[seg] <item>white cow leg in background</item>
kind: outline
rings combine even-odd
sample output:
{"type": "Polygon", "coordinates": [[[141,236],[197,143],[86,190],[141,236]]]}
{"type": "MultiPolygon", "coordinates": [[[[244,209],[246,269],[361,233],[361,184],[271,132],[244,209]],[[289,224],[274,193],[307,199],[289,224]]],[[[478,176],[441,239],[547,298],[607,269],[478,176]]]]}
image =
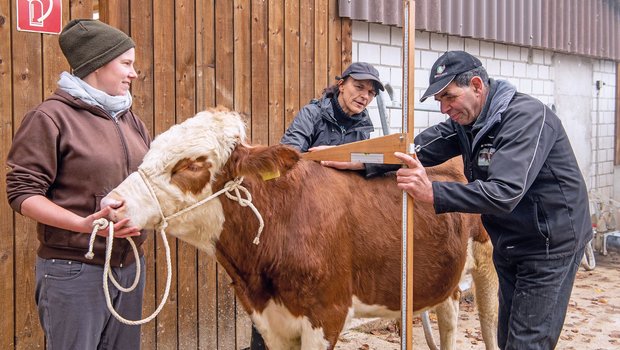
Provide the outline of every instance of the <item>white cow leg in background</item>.
{"type": "Polygon", "coordinates": [[[443,350],[452,350],[456,349],[456,335],[458,318],[459,308],[459,298],[450,297],[435,307],[435,311],[437,315],[437,319],[440,336],[440,348],[443,350]]]}
{"type": "Polygon", "coordinates": [[[484,243],[474,242],[472,246],[474,261],[474,265],[471,270],[471,274],[474,282],[474,292],[475,300],[478,311],[482,336],[484,340],[486,350],[494,350],[498,349],[497,340],[498,304],[498,280],[492,259],[492,252],[493,248],[491,242],[488,241],[484,243]]]}

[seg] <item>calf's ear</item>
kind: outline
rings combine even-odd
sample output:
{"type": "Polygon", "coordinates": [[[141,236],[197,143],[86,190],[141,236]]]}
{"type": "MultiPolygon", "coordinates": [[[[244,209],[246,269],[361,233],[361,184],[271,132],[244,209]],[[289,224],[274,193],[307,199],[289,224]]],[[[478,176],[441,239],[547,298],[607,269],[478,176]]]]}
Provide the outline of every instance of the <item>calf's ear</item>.
{"type": "Polygon", "coordinates": [[[265,180],[286,174],[300,159],[300,155],[297,150],[289,146],[284,145],[264,146],[254,146],[250,147],[240,144],[238,144],[228,161],[228,165],[234,177],[241,176],[260,176],[265,180]]]}

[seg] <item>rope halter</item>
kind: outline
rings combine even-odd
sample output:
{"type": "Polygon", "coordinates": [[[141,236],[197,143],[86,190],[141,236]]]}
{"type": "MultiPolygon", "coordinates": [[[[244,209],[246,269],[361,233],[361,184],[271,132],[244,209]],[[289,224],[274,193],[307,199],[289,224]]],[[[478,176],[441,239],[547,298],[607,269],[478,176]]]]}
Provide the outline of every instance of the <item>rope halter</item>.
{"type": "Polygon", "coordinates": [[[258,232],[253,241],[253,244],[258,245],[260,242],[260,236],[264,227],[264,222],[256,207],[252,203],[252,197],[248,190],[242,185],[243,177],[240,177],[226,183],[224,188],[208,197],[173,214],[165,216],[159,201],[146,173],[142,169],[138,169],[141,178],[146,185],[157,206],[160,215],[162,219],[161,223],[157,229],[160,233],[165,249],[167,272],[166,287],[160,303],[155,311],[149,316],[143,319],[135,321],[126,319],[116,312],[112,304],[108,284],[109,278],[119,291],[126,292],[131,292],[138,284],[141,271],[138,248],[130,237],[126,237],[132,247],[134,253],[136,266],[136,276],[132,286],[125,288],[118,283],[111,272],[110,264],[113,247],[114,231],[114,226],[112,222],[102,218],[93,221],[93,229],[90,238],[88,251],[85,255],[86,259],[91,259],[95,256],[93,252],[95,239],[98,231],[103,229],[108,228],[108,236],[106,240],[106,253],[104,265],[103,282],[103,288],[107,306],[112,315],[124,324],[133,325],[140,325],[148,322],[157,316],[162,309],[169,294],[171,283],[172,271],[169,245],[165,231],[168,225],[168,220],[175,218],[196,208],[217,197],[223,193],[230,199],[236,201],[243,207],[249,207],[255,214],[259,221],[259,225],[258,232]],[[245,195],[244,199],[241,193],[241,191],[245,195]]]}
{"type": "Polygon", "coordinates": [[[250,193],[242,184],[244,177],[238,177],[233,180],[227,182],[222,189],[199,201],[179,211],[168,216],[164,215],[162,208],[147,174],[139,167],[138,172],[146,185],[157,206],[160,216],[162,220],[159,226],[163,231],[168,225],[168,220],[178,217],[208,202],[224,193],[229,199],[236,201],[243,207],[248,207],[253,211],[259,222],[259,226],[257,234],[253,240],[253,244],[258,245],[260,242],[260,237],[264,227],[264,220],[257,209],[252,202],[252,197],[250,193]],[[243,198],[241,191],[246,196],[243,198]]]}
{"type": "Polygon", "coordinates": [[[92,259],[94,255],[93,251],[95,238],[98,230],[108,228],[108,235],[106,241],[106,250],[103,277],[103,287],[104,295],[108,309],[114,317],[124,324],[133,325],[140,325],[148,322],[155,318],[163,307],[168,297],[171,283],[171,271],[170,250],[168,242],[164,234],[162,235],[167,259],[167,265],[168,273],[165,291],[161,301],[156,310],[148,317],[137,321],[124,319],[121,315],[117,313],[112,304],[108,283],[109,278],[119,291],[124,292],[129,292],[135,289],[139,282],[141,272],[141,268],[139,254],[137,247],[130,237],[126,237],[132,247],[134,254],[136,267],[135,278],[133,284],[127,288],[122,287],[115,279],[110,268],[111,255],[113,250],[114,230],[113,222],[109,221],[104,218],[96,219],[92,224],[93,228],[90,239],[88,253],[84,256],[88,259],[92,259]]]}

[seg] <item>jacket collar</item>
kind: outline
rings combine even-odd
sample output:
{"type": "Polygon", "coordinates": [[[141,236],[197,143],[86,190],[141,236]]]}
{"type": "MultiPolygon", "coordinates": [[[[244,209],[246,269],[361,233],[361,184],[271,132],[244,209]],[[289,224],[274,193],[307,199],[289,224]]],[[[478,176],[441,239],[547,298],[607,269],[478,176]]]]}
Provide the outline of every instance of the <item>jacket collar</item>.
{"type": "MultiPolygon", "coordinates": [[[[59,88],[57,88],[54,93],[47,98],[49,100],[56,100],[74,107],[74,108],[86,110],[95,116],[108,119],[113,117],[101,107],[96,105],[92,105],[88,103],[77,97],[73,96],[67,92],[59,88]]],[[[116,118],[122,118],[126,113],[126,111],[120,113],[116,118]]]]}
{"type": "MultiPolygon", "coordinates": [[[[323,95],[321,99],[317,102],[321,110],[321,118],[332,124],[339,125],[334,115],[332,103],[331,98],[332,98],[331,94],[330,96],[323,95]]],[[[369,127],[374,128],[367,109],[364,109],[359,115],[356,122],[352,125],[351,129],[355,128],[364,127],[369,127]]]]}
{"type": "Polygon", "coordinates": [[[516,93],[516,89],[512,84],[507,81],[490,79],[490,90],[482,112],[476,120],[473,126],[473,131],[478,130],[472,144],[474,147],[485,134],[496,124],[501,122],[502,113],[507,109],[509,104],[516,93]]]}
{"type": "Polygon", "coordinates": [[[132,98],[130,93],[128,92],[121,96],[112,96],[103,91],[93,87],[81,79],[65,71],[61,73],[60,77],[57,83],[58,87],[71,95],[80,99],[89,104],[101,107],[103,109],[114,118],[121,113],[129,109],[132,104],[132,98]]]}

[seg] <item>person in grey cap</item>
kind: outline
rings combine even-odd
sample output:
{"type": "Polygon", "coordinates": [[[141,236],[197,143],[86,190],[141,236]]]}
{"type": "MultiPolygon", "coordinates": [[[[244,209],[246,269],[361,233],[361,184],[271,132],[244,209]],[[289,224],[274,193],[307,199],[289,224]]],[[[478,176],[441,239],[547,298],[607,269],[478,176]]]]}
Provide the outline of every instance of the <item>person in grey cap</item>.
{"type": "MultiPolygon", "coordinates": [[[[108,310],[102,289],[103,267],[108,229],[99,231],[94,244],[94,259],[86,258],[93,221],[107,216],[110,207],[100,208],[100,199],[138,167],[151,142],[147,128],[131,111],[132,99],[129,90],[131,83],[137,76],[134,66],[135,52],[133,40],[123,32],[99,21],[79,18],[68,23],[60,34],[59,44],[74,73],[61,72],[57,90],[43,102],[27,113],[15,135],[7,160],[10,169],[6,177],[8,202],[15,211],[36,221],[39,244],[36,265],[36,302],[48,349],[140,349],[140,327],[124,325],[115,319],[108,310]]],[[[134,254],[127,239],[115,240],[111,261],[111,271],[122,286],[132,286],[136,271],[134,254]]],[[[134,292],[121,294],[111,283],[109,288],[113,305],[126,319],[140,319],[145,278],[143,273],[134,292]]],[[[127,219],[114,224],[115,237],[132,237],[138,247],[140,262],[144,265],[142,246],[147,234],[129,225],[127,219]]]]}
{"type": "Polygon", "coordinates": [[[576,273],[582,259],[585,245],[592,239],[592,232],[586,186],[562,123],[552,110],[533,97],[520,93],[507,81],[489,79],[481,61],[464,51],[450,51],[440,56],[431,69],[428,88],[420,101],[433,96],[449,119],[422,132],[415,138],[417,159],[402,153],[395,153],[408,167],[397,170],[397,185],[419,201],[433,204],[437,214],[452,212],[480,213],[494,247],[494,262],[499,279],[499,307],[498,342],[501,349],[554,349],[560,335],[576,273]],[[430,182],[423,167],[436,165],[456,156],[462,156],[467,184],[451,182],[430,182]]]}
{"type": "MultiPolygon", "coordinates": [[[[312,151],[332,146],[368,139],[374,128],[366,108],[384,87],[380,79],[378,70],[369,63],[361,62],[354,62],[346,68],[340,77],[336,77],[336,83],[324,90],[321,98],[312,100],[299,111],[281,139],[280,143],[290,145],[302,152],[312,151]]],[[[338,162],[323,164],[341,169],[356,170],[363,171],[366,176],[372,176],[381,171],[370,164],[338,162]]]]}

